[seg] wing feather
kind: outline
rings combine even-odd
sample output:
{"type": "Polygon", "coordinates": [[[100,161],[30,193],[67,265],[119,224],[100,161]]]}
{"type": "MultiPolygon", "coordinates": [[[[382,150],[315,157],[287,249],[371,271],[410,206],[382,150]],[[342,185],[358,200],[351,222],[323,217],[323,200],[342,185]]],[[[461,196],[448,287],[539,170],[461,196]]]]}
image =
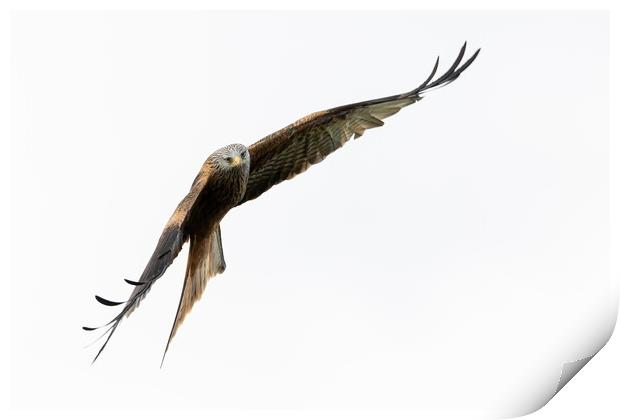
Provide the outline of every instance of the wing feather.
{"type": "Polygon", "coordinates": [[[204,192],[207,186],[210,172],[209,167],[205,165],[195,179],[189,192],[181,201],[165,226],[155,249],[138,281],[129,283],[135,286],[127,302],[113,302],[97,296],[97,300],[106,305],[125,303],[123,309],[108,323],[99,327],[83,327],[84,330],[90,331],[105,327],[109,327],[101,337],[108,335],[93,360],[93,364],[105,348],[123,318],[130,315],[139,305],[157,279],[161,277],[177,256],[188,238],[185,229],[185,225],[197,200],[204,192]]]}

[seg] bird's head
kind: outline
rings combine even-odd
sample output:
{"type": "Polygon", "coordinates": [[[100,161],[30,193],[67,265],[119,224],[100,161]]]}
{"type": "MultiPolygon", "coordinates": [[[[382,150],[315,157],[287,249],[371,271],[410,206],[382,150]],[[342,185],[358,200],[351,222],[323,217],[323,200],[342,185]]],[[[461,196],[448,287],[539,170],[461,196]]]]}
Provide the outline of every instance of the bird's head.
{"type": "Polygon", "coordinates": [[[219,169],[227,170],[237,168],[249,167],[250,159],[249,153],[246,147],[241,144],[232,144],[216,151],[212,156],[219,169]]]}

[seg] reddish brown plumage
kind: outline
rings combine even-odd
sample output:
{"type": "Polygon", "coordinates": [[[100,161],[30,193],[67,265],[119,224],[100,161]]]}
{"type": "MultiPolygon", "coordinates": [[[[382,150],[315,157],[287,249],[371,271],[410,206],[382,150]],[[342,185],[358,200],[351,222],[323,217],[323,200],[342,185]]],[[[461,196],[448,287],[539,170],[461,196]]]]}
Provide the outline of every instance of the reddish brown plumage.
{"type": "MultiPolygon", "coordinates": [[[[273,186],[304,171],[341,147],[353,136],[357,139],[365,130],[383,125],[383,120],[409,105],[421,99],[420,94],[429,89],[447,84],[456,79],[475,59],[479,50],[459,67],[465,52],[465,44],[461,49],[456,60],[445,74],[433,80],[438,65],[437,61],[430,75],[418,88],[406,93],[342,106],[311,114],[251,145],[248,149],[238,144],[228,146],[213,153],[205,162],[186,197],[180,203],[166,225],[154,252],[121,313],[107,324],[109,335],[96,356],[95,361],[107,344],[122,318],[135,309],[153,284],[164,272],[178,254],[186,241],[191,241],[185,279],[177,312],[167,346],[193,305],[201,297],[208,279],[225,270],[219,223],[231,208],[258,197],[273,186]]],[[[99,297],[102,302],[113,303],[99,297]]]]}

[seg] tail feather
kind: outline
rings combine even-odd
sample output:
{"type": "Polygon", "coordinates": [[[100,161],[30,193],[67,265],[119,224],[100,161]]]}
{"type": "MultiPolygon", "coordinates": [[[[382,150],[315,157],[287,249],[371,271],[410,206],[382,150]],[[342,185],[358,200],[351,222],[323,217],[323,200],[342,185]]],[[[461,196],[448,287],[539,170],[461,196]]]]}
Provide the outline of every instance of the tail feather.
{"type": "Polygon", "coordinates": [[[162,365],[171,341],[178,329],[193,306],[195,302],[199,300],[203,293],[209,279],[225,271],[226,266],[223,253],[220,228],[218,224],[210,235],[206,236],[202,236],[194,235],[190,236],[190,246],[185,278],[182,291],[173,326],[170,333],[162,359],[162,365]]]}

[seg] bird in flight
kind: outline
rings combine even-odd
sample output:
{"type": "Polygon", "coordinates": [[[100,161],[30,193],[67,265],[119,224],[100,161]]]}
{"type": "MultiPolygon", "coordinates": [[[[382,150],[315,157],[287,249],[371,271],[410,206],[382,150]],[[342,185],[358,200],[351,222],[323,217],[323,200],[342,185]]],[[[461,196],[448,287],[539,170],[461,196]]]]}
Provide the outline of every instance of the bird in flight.
{"type": "Polygon", "coordinates": [[[232,144],[217,150],[207,158],[193,182],[189,192],[178,205],[165,226],[154,251],[138,281],[124,280],[135,288],[126,302],[114,302],[95,295],[96,300],[106,306],[124,305],[119,313],[108,323],[99,327],[82,327],[87,331],[108,327],[100,338],[108,335],[93,360],[95,362],[108,343],[122,319],[131,313],[172,263],[184,244],[189,241],[189,253],[180,301],[162,359],[162,363],[172,339],[194,304],[201,296],[209,279],[225,271],[226,265],[224,260],[221,237],[220,222],[229,210],[261,195],[272,187],[301,173],[344,145],[351,137],[358,138],[368,129],[382,126],[384,119],[396,113],[403,108],[422,99],[421,94],[431,89],[447,85],[457,79],[461,74],[477,57],[479,49],[461,65],[466,49],[466,42],[460,50],[456,60],[444,74],[434,79],[439,63],[438,57],[428,78],[414,90],[401,94],[345,105],[311,114],[270,135],[247,147],[241,144],[232,144]]]}

